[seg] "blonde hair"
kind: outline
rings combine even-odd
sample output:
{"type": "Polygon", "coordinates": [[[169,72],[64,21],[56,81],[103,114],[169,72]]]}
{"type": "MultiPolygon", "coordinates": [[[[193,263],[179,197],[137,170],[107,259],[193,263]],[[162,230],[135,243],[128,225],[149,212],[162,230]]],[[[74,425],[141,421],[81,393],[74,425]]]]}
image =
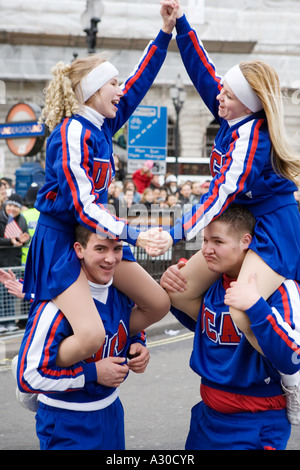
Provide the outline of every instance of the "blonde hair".
{"type": "Polygon", "coordinates": [[[40,121],[45,123],[49,128],[50,132],[66,117],[70,117],[78,112],[83,102],[82,96],[78,98],[75,93],[75,89],[82,79],[85,76],[98,65],[106,61],[106,59],[102,53],[98,54],[93,54],[80,58],[75,59],[71,64],[65,64],[59,61],[51,70],[53,78],[49,83],[45,91],[46,96],[45,103],[40,119],[40,121]]]}
{"type": "Polygon", "coordinates": [[[261,100],[267,120],[269,133],[272,146],[272,163],[275,170],[284,177],[299,184],[300,166],[300,156],[291,146],[285,130],[284,121],[284,110],[279,78],[274,68],[262,61],[247,61],[240,63],[240,69],[252,88],[261,100]]]}
{"type": "Polygon", "coordinates": [[[153,190],[150,188],[146,188],[143,192],[140,199],[140,203],[145,203],[146,201],[146,199],[147,195],[152,193],[153,195],[153,190]]]}

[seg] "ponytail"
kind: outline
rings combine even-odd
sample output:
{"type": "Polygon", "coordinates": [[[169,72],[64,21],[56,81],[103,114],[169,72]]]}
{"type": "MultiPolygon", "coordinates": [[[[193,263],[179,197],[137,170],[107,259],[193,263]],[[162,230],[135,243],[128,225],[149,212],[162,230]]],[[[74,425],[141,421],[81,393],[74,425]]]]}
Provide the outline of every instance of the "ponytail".
{"type": "Polygon", "coordinates": [[[285,130],[284,121],[284,109],[279,79],[275,69],[262,61],[250,61],[240,63],[241,70],[254,91],[256,92],[263,105],[267,120],[269,133],[272,146],[272,153],[271,157],[274,170],[284,177],[294,182],[299,186],[300,168],[300,156],[291,146],[285,130]]]}

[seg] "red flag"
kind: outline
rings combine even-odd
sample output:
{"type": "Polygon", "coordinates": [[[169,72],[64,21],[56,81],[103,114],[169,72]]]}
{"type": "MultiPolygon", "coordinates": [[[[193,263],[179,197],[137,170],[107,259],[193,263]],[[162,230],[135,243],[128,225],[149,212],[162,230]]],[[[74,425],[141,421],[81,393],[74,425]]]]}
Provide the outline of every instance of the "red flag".
{"type": "Polygon", "coordinates": [[[21,236],[22,231],[21,229],[15,220],[12,216],[13,215],[9,215],[8,220],[4,233],[4,238],[17,238],[20,234],[21,236]]]}

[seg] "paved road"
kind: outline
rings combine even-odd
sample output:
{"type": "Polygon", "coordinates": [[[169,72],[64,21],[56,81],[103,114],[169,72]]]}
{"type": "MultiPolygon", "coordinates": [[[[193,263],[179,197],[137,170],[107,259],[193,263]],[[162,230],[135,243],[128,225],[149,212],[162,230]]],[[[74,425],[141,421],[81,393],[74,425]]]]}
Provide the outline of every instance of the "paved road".
{"type": "MultiPolygon", "coordinates": [[[[128,450],[183,450],[189,425],[189,415],[191,407],[199,400],[199,381],[195,374],[190,370],[188,365],[192,342],[191,334],[183,328],[176,337],[164,333],[149,339],[151,358],[146,374],[140,375],[131,374],[121,388],[121,399],[124,405],[126,421],[126,444],[128,450]]],[[[0,365],[0,385],[1,407],[0,432],[0,450],[39,449],[38,442],[35,435],[35,421],[34,414],[24,409],[16,402],[14,394],[15,386],[11,373],[9,359],[0,365]]],[[[287,449],[300,450],[300,426],[292,428],[292,435],[287,449]]]]}

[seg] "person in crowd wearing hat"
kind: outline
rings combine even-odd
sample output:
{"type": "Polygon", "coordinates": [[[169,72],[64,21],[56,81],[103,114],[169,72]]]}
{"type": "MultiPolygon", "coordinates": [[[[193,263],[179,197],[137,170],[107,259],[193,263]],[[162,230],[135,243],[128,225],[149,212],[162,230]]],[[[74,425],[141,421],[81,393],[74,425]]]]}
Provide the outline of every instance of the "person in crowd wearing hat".
{"type": "Polygon", "coordinates": [[[30,236],[28,232],[28,225],[22,213],[23,207],[23,199],[19,194],[14,193],[6,200],[4,206],[0,212],[0,246],[9,249],[5,250],[1,250],[0,266],[3,267],[21,265],[21,247],[30,240],[30,236]]]}
{"type": "Polygon", "coordinates": [[[166,176],[165,181],[164,188],[166,189],[167,193],[167,195],[172,194],[176,194],[178,198],[179,192],[177,184],[177,179],[175,175],[171,174],[170,174],[166,176]]]}
{"type": "MultiPolygon", "coordinates": [[[[19,194],[13,193],[6,199],[4,206],[0,211],[0,267],[8,267],[21,266],[22,247],[29,242],[30,237],[26,220],[21,213],[23,208],[23,199],[19,194]]],[[[1,284],[0,286],[0,293],[2,310],[1,315],[8,316],[14,315],[14,301],[7,296],[5,289],[1,284]]],[[[7,331],[12,331],[17,328],[14,322],[9,321],[7,322],[0,322],[0,334],[7,331]]]]}
{"type": "Polygon", "coordinates": [[[151,171],[153,167],[153,161],[151,160],[147,160],[140,169],[133,173],[132,178],[133,181],[136,187],[139,194],[143,194],[144,190],[148,188],[149,188],[150,185],[153,178],[153,175],[151,171]]]}
{"type": "Polygon", "coordinates": [[[205,182],[201,184],[201,195],[206,194],[208,192],[210,184],[210,182],[211,181],[207,180],[205,182]]]}

